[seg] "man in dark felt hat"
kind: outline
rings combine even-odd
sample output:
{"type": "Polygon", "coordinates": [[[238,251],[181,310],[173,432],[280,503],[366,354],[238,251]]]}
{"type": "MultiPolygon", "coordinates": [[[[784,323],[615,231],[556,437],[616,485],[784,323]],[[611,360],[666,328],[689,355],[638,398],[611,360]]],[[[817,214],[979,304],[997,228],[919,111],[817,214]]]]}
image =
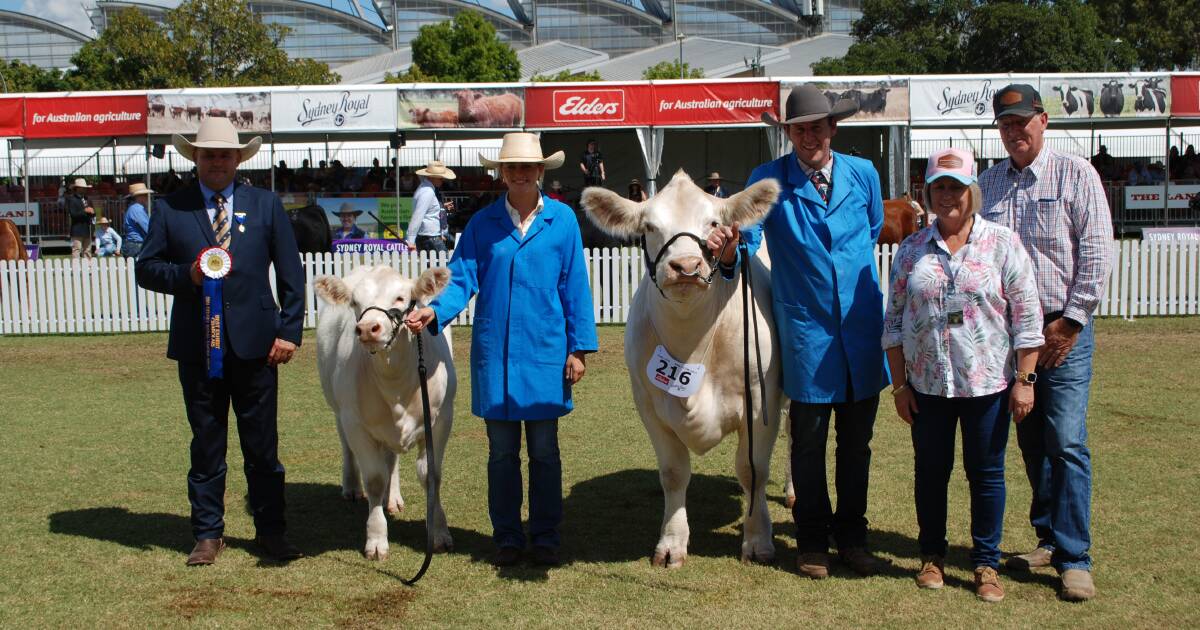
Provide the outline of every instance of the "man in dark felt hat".
{"type": "MultiPolygon", "coordinates": [[[[785,130],[794,148],[790,154],[755,168],[745,185],[772,177],[782,185],[779,199],[763,223],[742,232],[753,256],[765,234],[771,254],[774,314],[783,355],[784,390],[790,399],[791,463],[796,495],[793,509],[799,553],[797,568],[801,574],[817,580],[829,576],[829,539],[832,535],[842,561],[861,576],[876,573],[879,561],[867,551],[867,498],[871,440],[880,391],[889,382],[880,341],[883,327],[882,297],[873,250],[882,226],[883,214],[879,174],[870,161],[831,151],[831,141],[837,131],[837,123],[858,111],[855,102],[843,99],[831,106],[825,95],[810,83],[793,88],[787,99],[782,122],[765,113],[762,121],[785,130]],[[830,421],[836,413],[837,449],[836,476],[837,510],[832,510],[826,479],[825,455],[830,421]]],[[[726,242],[740,237],[738,224],[713,230],[707,244],[716,254],[726,242]]],[[[737,257],[732,247],[721,260],[726,278],[737,257]]]]}
{"type": "Polygon", "coordinates": [[[1007,567],[1020,570],[1053,565],[1061,574],[1060,596],[1067,601],[1083,601],[1095,596],[1090,550],[1091,467],[1086,425],[1094,343],[1092,320],[1111,267],[1112,235],[1111,217],[1103,185],[1097,172],[1085,158],[1055,151],[1043,143],[1048,121],[1039,92],[1030,85],[1012,84],[998,91],[993,97],[993,109],[1001,140],[1010,157],[979,175],[983,196],[982,217],[1016,231],[1033,262],[1044,321],[1045,344],[1039,352],[1034,409],[1016,426],[1017,437],[1032,490],[1030,521],[1040,542],[1035,550],[1009,558],[1007,567]]]}

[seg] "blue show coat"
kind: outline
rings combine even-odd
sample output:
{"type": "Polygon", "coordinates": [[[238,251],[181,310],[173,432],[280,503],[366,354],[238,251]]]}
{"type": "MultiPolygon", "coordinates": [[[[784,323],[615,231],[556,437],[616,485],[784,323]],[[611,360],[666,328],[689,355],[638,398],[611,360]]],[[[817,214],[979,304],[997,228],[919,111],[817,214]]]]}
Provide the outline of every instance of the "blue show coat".
{"type": "Polygon", "coordinates": [[[571,386],[563,376],[568,353],[597,351],[598,347],[591,294],[585,265],[579,225],[571,208],[546,196],[543,209],[532,222],[523,240],[512,222],[503,197],[476,213],[469,221],[450,260],[451,280],[445,291],[432,303],[439,331],[463,310],[472,296],[478,294],[474,313],[471,358],[472,414],[488,420],[541,420],[557,418],[572,410],[571,386]]]}
{"type": "Polygon", "coordinates": [[[847,373],[851,381],[855,401],[875,396],[889,381],[879,340],[882,334],[883,304],[873,249],[884,221],[879,174],[868,160],[838,153],[834,154],[830,203],[823,201],[792,152],[754,169],[746,187],[762,179],[775,179],[781,184],[781,195],[763,222],[743,232],[752,253],[758,249],[765,231],[772,267],[773,309],[783,356],[784,391],[790,399],[804,403],[847,403],[847,373]]]}

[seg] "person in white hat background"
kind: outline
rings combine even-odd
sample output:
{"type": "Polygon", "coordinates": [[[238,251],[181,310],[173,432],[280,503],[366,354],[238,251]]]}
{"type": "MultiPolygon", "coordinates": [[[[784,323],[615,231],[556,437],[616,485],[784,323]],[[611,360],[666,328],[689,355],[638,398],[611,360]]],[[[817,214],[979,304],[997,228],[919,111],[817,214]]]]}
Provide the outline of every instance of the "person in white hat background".
{"type": "Polygon", "coordinates": [[[111,257],[119,254],[122,246],[122,237],[111,226],[111,221],[106,217],[102,217],[96,221],[95,237],[93,243],[96,255],[100,257],[111,257]]]}
{"type": "Polygon", "coordinates": [[[1009,432],[1009,418],[1020,424],[1033,407],[1038,350],[1044,342],[1041,309],[1032,262],[1014,231],[978,216],[984,197],[976,178],[974,156],[967,150],[950,148],[931,154],[925,176],[924,205],[938,219],[901,243],[893,261],[882,343],[890,364],[896,412],[911,428],[915,467],[914,488],[922,565],[915,578],[919,588],[942,588],[946,553],[947,489],[954,466],[956,433],[961,423],[963,460],[970,491],[971,553],[977,598],[996,603],[1005,597],[998,576],[1005,498],[1005,455],[1009,432]]]}
{"type": "Polygon", "coordinates": [[[95,210],[85,195],[92,188],[84,178],[76,178],[73,182],[70,193],[65,196],[64,203],[70,219],[69,235],[71,244],[71,254],[73,259],[78,259],[82,257],[92,258],[93,222],[95,218],[95,210]]]}
{"type": "Polygon", "coordinates": [[[405,238],[410,248],[414,248],[420,251],[448,251],[448,222],[447,213],[455,208],[453,202],[443,200],[439,191],[445,181],[456,179],[456,174],[442,162],[436,160],[428,163],[426,167],[415,172],[420,178],[420,182],[413,195],[413,211],[405,238]]]}
{"type": "Polygon", "coordinates": [[[277,421],[278,365],[288,363],[301,343],[304,309],[305,278],[290,221],[278,196],[269,191],[235,183],[238,165],[254,156],[262,142],[258,137],[243,145],[228,118],[203,119],[193,143],[176,134],[172,142],[182,156],[196,163],[197,178],[186,186],[156,200],[147,238],[134,269],[140,287],[174,296],[167,356],[177,362],[187,418],[192,431],[191,466],[187,476],[194,544],[187,565],[212,565],[224,548],[226,451],[230,403],[235,411],[257,548],[267,558],[286,562],[303,554],[285,539],[284,466],[279,462],[277,421]],[[224,278],[223,377],[209,379],[198,254],[213,246],[224,247],[232,260],[232,269],[224,278]],[[273,292],[268,271],[273,265],[278,289],[273,292]]]}
{"type": "Polygon", "coordinates": [[[571,208],[542,194],[538,185],[546,170],[560,167],[565,159],[561,151],[544,158],[538,137],[530,133],[505,134],[498,159],[479,158],[482,166],[498,169],[508,193],[471,216],[450,263],[451,281],[445,291],[429,306],[414,310],[405,321],[414,333],[429,325],[439,332],[465,308],[472,296],[476,296],[472,334],[471,377],[473,414],[485,420],[489,442],[488,507],[497,551],[492,562],[498,567],[518,563],[527,541],[532,542],[532,562],[546,567],[561,564],[559,527],[562,519],[562,470],[557,437],[558,419],[573,409],[571,389],[585,374],[585,355],[599,349],[579,226],[571,208]],[[525,432],[529,464],[529,536],[520,522],[523,494],[520,462],[521,431],[525,432]]]}
{"type": "Polygon", "coordinates": [[[126,257],[138,257],[149,231],[149,203],[150,195],[156,191],[147,188],[145,184],[140,182],[131,183],[126,197],[132,201],[125,210],[124,222],[125,239],[121,249],[121,254],[126,257]]]}
{"type": "MultiPolygon", "coordinates": [[[[842,562],[861,577],[877,573],[880,561],[868,551],[867,506],[872,433],[881,391],[889,382],[879,341],[882,331],[882,299],[873,249],[884,222],[879,173],[868,160],[832,151],[831,144],[839,121],[856,113],[858,106],[845,98],[833,104],[811,83],[791,89],[782,122],[765,112],[762,121],[785,130],[792,144],[793,152],[755,168],[745,185],[769,178],[777,180],[783,191],[765,221],[743,232],[753,256],[765,235],[771,253],[774,312],[784,358],[783,367],[784,390],[790,400],[791,461],[796,497],[792,512],[796,525],[799,574],[819,580],[830,576],[829,540],[833,539],[842,562]],[[832,506],[826,471],[827,442],[831,423],[836,428],[836,512],[832,506]]],[[[738,225],[714,228],[707,242],[714,253],[723,254],[723,276],[730,277],[739,252],[734,246],[723,250],[725,242],[739,240],[738,225]]]]}
{"type": "Polygon", "coordinates": [[[728,194],[723,187],[721,183],[721,177],[719,173],[715,171],[709,174],[707,185],[703,188],[705,192],[718,198],[726,198],[728,194]]]}

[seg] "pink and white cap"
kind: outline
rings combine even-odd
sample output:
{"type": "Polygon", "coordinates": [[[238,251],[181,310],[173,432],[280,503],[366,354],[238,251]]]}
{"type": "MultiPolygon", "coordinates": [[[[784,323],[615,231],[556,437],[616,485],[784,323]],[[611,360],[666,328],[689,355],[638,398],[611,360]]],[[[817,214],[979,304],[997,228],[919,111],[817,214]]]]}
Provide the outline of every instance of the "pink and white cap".
{"type": "Polygon", "coordinates": [[[925,178],[927,184],[943,177],[951,177],[965,185],[969,185],[976,182],[975,167],[975,160],[973,154],[967,150],[956,148],[947,148],[934,153],[929,157],[925,178]]]}

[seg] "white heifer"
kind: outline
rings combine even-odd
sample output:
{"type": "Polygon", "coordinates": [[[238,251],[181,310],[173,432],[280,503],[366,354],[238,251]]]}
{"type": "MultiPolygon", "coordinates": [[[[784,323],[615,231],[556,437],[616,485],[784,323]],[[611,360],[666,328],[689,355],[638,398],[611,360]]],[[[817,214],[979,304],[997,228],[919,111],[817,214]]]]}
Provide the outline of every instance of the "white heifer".
{"type": "Polygon", "coordinates": [[[691,475],[690,453],[704,454],[734,432],[739,438],[735,468],[744,493],[753,499],[753,511],[745,522],[741,556],[744,561],[771,562],[775,556],[765,491],[771,454],[778,430],[781,391],[777,340],[772,314],[769,272],[757,259],[751,261],[766,397],[763,401],[756,367],[751,366],[754,418],[745,418],[743,370],[743,314],[739,278],[729,282],[717,275],[710,284],[705,282],[712,264],[695,239],[677,238],[660,257],[658,253],[676,234],[691,233],[703,240],[717,225],[750,225],[764,218],[779,194],[779,185],[772,180],[763,181],[724,201],[705,193],[681,170],[662,191],[646,202],[634,202],[602,188],[587,188],[580,201],[592,220],[603,229],[617,236],[644,235],[650,259],[660,258],[655,268],[656,284],[649,274],[644,276],[631,305],[624,345],[634,399],[656,453],[665,502],[661,536],[652,555],[655,566],[678,567],[685,562],[690,532],[686,512],[686,491],[691,475]],[[664,367],[653,359],[660,345],[678,362],[703,365],[705,371],[695,392],[669,393],[655,385],[648,374],[664,367]],[[751,464],[748,454],[747,425],[754,422],[753,439],[755,487],[751,488],[751,464]]]}
{"type": "MultiPolygon", "coordinates": [[[[361,496],[364,484],[369,505],[365,554],[370,559],[383,560],[388,554],[387,524],[383,506],[395,512],[403,506],[396,471],[396,455],[417,446],[416,468],[423,489],[426,484],[428,450],[426,446],[418,372],[416,338],[382,312],[366,308],[406,310],[414,301],[423,306],[444,289],[451,275],[445,267],[427,270],[414,282],[387,266],[358,267],[343,279],[323,275],[314,282],[316,294],[328,305],[321,311],[317,332],[318,369],[325,398],[335,414],[343,452],[342,490],[347,499],[361,496]]],[[[435,466],[440,473],[453,418],[453,404],[456,386],[448,328],[437,337],[422,331],[433,430],[435,466]]],[[[435,551],[448,550],[453,544],[440,501],[440,475],[434,479],[435,492],[425,500],[435,502],[431,527],[435,551]]]]}

